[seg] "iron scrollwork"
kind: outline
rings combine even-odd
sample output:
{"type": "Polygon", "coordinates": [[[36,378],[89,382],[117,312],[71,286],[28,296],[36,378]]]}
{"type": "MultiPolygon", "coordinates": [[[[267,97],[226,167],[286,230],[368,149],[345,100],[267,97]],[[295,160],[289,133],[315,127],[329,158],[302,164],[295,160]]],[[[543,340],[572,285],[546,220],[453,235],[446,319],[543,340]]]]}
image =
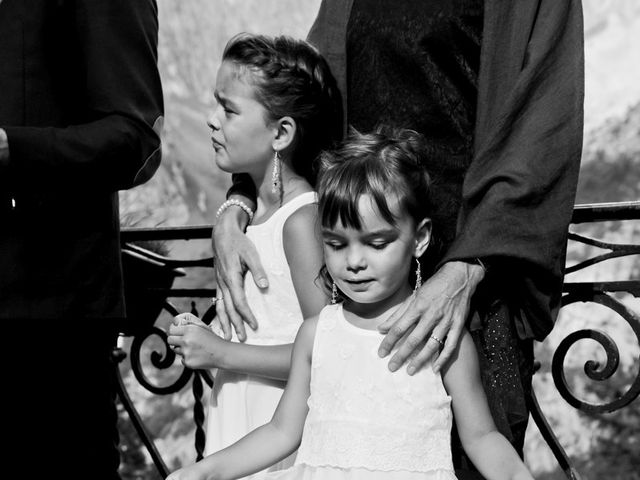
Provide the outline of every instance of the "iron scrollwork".
{"type": "MultiPolygon", "coordinates": [[[[133,336],[130,352],[132,369],[136,379],[146,390],[159,395],[168,395],[180,391],[191,381],[194,400],[194,419],[196,424],[195,445],[198,459],[202,458],[204,443],[204,408],[202,400],[204,382],[212,387],[214,381],[208,371],[192,370],[183,365],[181,373],[172,384],[164,386],[155,385],[144,373],[141,358],[145,341],[153,335],[162,341],[161,351],[150,351],[150,365],[160,371],[175,365],[176,355],[168,346],[166,332],[152,324],[163,309],[173,316],[178,314],[177,308],[166,299],[171,298],[211,298],[215,296],[215,289],[198,288],[184,289],[174,288],[170,285],[147,285],[144,290],[136,289],[133,294],[158,301],[159,309],[150,318],[139,323],[143,326],[130,326],[123,334],[133,336]]],[[[589,380],[600,381],[608,379],[617,371],[620,357],[616,343],[605,333],[591,329],[583,329],[572,333],[561,341],[554,354],[552,362],[552,377],[561,396],[572,406],[586,412],[612,412],[629,404],[640,395],[640,370],[628,390],[610,402],[596,405],[577,398],[571,391],[566,379],[564,364],[569,351],[578,341],[592,339],[599,343],[606,353],[607,358],[604,366],[593,360],[585,362],[584,369],[589,380]]],[[[213,259],[175,260],[148,251],[130,243],[137,241],[154,241],[208,239],[211,235],[211,226],[193,226],[148,229],[132,228],[122,230],[125,254],[145,259],[170,277],[184,275],[184,269],[194,267],[213,267],[213,259]]],[[[563,307],[578,302],[593,302],[609,308],[618,313],[631,326],[640,347],[640,318],[617,299],[611,293],[626,292],[640,298],[640,280],[580,283],[564,283],[563,307]]],[[[640,219],[640,201],[616,204],[576,206],[572,223],[640,219]]],[[[640,254],[640,245],[618,245],[607,243],[570,233],[569,239],[610,251],[567,268],[567,274],[610,259],[640,254]]],[[[543,414],[533,393],[529,399],[533,418],[568,478],[579,478],[543,414]]],[[[166,476],[168,472],[126,391],[119,377],[123,390],[120,396],[137,428],[160,473],[166,476]]],[[[208,324],[215,315],[215,306],[209,306],[201,318],[208,324]]],[[[198,314],[192,302],[192,313],[198,314]]],[[[120,362],[125,354],[120,352],[120,362]]],[[[640,357],[637,362],[640,369],[640,357]]]]}
{"type": "MultiPolygon", "coordinates": [[[[584,373],[590,380],[600,382],[610,379],[617,372],[620,362],[619,348],[613,339],[605,332],[599,330],[584,328],[569,334],[560,342],[553,355],[551,370],[553,381],[559,393],[567,403],[579,410],[589,414],[614,412],[630,404],[640,395],[640,355],[635,363],[638,369],[635,377],[625,392],[617,394],[613,400],[598,404],[591,403],[577,397],[572,391],[567,381],[565,370],[565,363],[569,350],[581,340],[589,339],[599,343],[606,355],[606,362],[602,364],[594,360],[587,360],[584,365],[584,373]]],[[[588,302],[602,305],[614,311],[629,324],[640,348],[640,319],[638,315],[614,297],[615,293],[624,292],[630,294],[636,298],[640,297],[640,278],[623,281],[595,282],[564,282],[563,289],[562,307],[581,302],[588,302]]],[[[624,202],[617,204],[582,205],[575,208],[572,222],[575,224],[608,221],[640,220],[640,202],[624,202]]],[[[640,245],[628,244],[615,244],[593,239],[573,233],[569,233],[569,241],[576,242],[606,250],[605,252],[566,268],[565,273],[569,274],[611,259],[631,256],[640,254],[640,245]]],[[[580,478],[576,472],[542,412],[533,391],[529,399],[532,415],[543,437],[550,447],[558,463],[564,471],[567,478],[572,479],[580,478]]]]}

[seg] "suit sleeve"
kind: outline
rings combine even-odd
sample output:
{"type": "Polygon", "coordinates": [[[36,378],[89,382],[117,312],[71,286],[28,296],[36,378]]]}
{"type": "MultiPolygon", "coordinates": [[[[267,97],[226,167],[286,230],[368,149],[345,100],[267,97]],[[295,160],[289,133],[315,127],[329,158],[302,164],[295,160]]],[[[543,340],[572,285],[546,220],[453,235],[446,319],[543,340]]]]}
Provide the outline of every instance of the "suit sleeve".
{"type": "Polygon", "coordinates": [[[485,10],[474,155],[463,184],[463,201],[456,238],[443,261],[480,258],[499,266],[498,270],[522,307],[522,313],[531,330],[524,335],[542,338],[551,329],[560,298],[568,228],[574,204],[582,144],[584,79],[583,25],[580,1],[532,0],[526,2],[485,2],[485,10]]]}
{"type": "Polygon", "coordinates": [[[84,111],[79,115],[86,121],[61,128],[51,127],[5,126],[9,142],[11,167],[15,174],[34,176],[55,181],[62,187],[80,183],[111,191],[129,188],[149,180],[159,166],[161,155],[160,133],[162,128],[163,102],[161,83],[157,66],[158,22],[156,0],[79,0],[73,3],[74,22],[86,88],[77,94],[85,96],[84,111]]]}

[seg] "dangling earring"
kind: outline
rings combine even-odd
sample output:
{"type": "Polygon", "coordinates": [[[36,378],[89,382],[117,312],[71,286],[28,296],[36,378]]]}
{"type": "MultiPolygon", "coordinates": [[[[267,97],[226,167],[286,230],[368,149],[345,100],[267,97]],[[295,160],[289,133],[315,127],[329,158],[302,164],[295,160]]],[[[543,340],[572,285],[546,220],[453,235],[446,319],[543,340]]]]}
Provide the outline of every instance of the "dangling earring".
{"type": "Polygon", "coordinates": [[[333,283],[332,281],[331,303],[332,304],[336,304],[338,299],[338,296],[337,287],[334,281],[333,283]]]}
{"type": "Polygon", "coordinates": [[[415,273],[416,279],[414,288],[414,292],[418,290],[422,285],[421,267],[420,262],[418,258],[416,258],[416,263],[417,265],[415,273]]]}
{"type": "Polygon", "coordinates": [[[272,193],[276,194],[280,196],[282,195],[281,170],[280,165],[281,161],[278,150],[275,150],[273,159],[272,180],[272,193]]]}

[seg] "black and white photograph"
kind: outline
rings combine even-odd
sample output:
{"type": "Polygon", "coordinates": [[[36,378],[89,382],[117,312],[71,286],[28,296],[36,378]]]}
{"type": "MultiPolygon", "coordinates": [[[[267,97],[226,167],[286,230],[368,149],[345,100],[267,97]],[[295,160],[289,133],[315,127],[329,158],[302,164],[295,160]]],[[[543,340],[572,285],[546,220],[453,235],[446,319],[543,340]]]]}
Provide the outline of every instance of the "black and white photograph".
{"type": "Polygon", "coordinates": [[[621,0],[0,0],[0,319],[4,327],[5,466],[21,479],[119,480],[640,480],[640,23],[640,1],[621,0]]]}

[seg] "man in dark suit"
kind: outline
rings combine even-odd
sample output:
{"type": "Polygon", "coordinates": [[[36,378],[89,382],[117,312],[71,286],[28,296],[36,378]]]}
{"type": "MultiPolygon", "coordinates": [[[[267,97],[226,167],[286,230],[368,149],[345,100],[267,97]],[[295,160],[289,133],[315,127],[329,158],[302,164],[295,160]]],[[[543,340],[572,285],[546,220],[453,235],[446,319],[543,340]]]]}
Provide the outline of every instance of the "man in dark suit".
{"type": "Polygon", "coordinates": [[[12,336],[5,330],[3,351],[12,364],[4,384],[6,415],[13,415],[16,426],[2,436],[13,446],[7,458],[18,464],[30,456],[37,459],[24,464],[26,478],[119,478],[116,423],[110,356],[116,338],[118,321],[125,316],[119,241],[118,191],[146,182],[159,167],[163,104],[161,84],[157,66],[158,22],[156,0],[0,0],[0,319],[5,329],[11,326],[12,336]]]}

